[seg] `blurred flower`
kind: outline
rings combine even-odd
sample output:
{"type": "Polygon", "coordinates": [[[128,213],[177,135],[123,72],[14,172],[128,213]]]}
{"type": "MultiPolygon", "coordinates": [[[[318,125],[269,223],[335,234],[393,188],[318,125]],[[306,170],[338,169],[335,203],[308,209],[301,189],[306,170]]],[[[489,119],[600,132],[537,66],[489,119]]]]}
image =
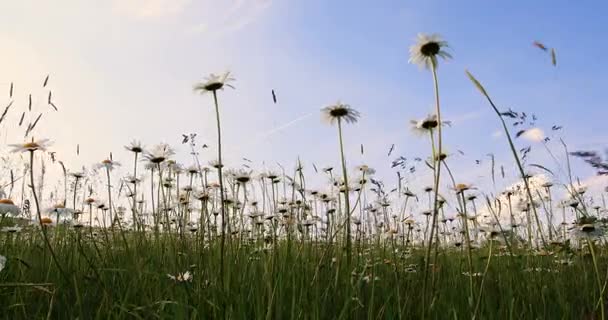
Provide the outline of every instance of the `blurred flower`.
{"type": "Polygon", "coordinates": [[[32,152],[37,150],[46,151],[48,147],[52,144],[49,139],[42,139],[37,141],[31,140],[33,141],[19,144],[10,144],[9,146],[14,148],[10,151],[12,152],[23,152],[30,151],[32,152]]]}
{"type": "Polygon", "coordinates": [[[20,212],[20,208],[15,205],[14,204],[12,200],[8,199],[0,199],[0,215],[4,215],[9,214],[13,216],[17,216],[20,212]]]}
{"type": "Polygon", "coordinates": [[[13,226],[11,227],[4,227],[0,230],[3,232],[10,233],[16,233],[21,232],[22,228],[18,226],[13,226]]]}
{"type": "Polygon", "coordinates": [[[140,141],[134,140],[132,141],[131,141],[129,145],[125,146],[125,149],[132,152],[136,153],[140,153],[143,152],[144,149],[140,141]]]}
{"type": "Polygon", "coordinates": [[[219,75],[211,74],[205,78],[203,82],[198,83],[194,86],[194,90],[203,94],[209,92],[214,92],[218,90],[223,90],[224,86],[234,88],[233,86],[228,83],[236,80],[231,76],[229,71],[219,75]]]}
{"type": "Polygon", "coordinates": [[[360,113],[347,104],[344,104],[339,101],[336,104],[328,106],[322,109],[321,108],[322,116],[323,120],[329,124],[333,124],[340,120],[343,120],[348,123],[356,123],[359,117],[360,117],[360,113]]]}
{"type": "Polygon", "coordinates": [[[110,159],[106,159],[97,165],[97,168],[102,169],[102,168],[105,169],[110,170],[110,171],[114,169],[114,167],[120,166],[120,163],[116,161],[114,161],[110,159]]]}
{"type": "Polygon", "coordinates": [[[409,48],[410,56],[409,62],[428,69],[432,67],[437,67],[437,56],[447,60],[453,57],[450,54],[444,50],[448,45],[446,41],[444,41],[440,35],[436,34],[429,35],[421,33],[417,35],[417,42],[409,48]]]}
{"type": "Polygon", "coordinates": [[[151,149],[145,152],[144,158],[150,162],[156,164],[160,163],[166,160],[171,156],[175,154],[171,147],[165,143],[160,144],[156,145],[151,149]]]}
{"type": "Polygon", "coordinates": [[[177,282],[191,282],[193,277],[193,275],[189,272],[191,271],[187,271],[183,273],[179,273],[174,276],[174,275],[167,274],[168,278],[169,278],[177,282]]]}

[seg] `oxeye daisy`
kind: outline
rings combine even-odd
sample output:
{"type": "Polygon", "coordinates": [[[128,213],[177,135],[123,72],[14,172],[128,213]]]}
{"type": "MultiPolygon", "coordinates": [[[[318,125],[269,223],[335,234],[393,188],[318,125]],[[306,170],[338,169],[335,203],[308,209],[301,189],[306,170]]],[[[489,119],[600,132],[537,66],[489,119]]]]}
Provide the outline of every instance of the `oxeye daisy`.
{"type": "Polygon", "coordinates": [[[417,35],[416,43],[410,47],[410,57],[409,62],[428,69],[436,68],[438,63],[437,57],[440,57],[446,60],[453,57],[447,52],[445,50],[448,46],[447,42],[443,40],[441,36],[437,34],[428,35],[423,33],[417,35]]]}
{"type": "Polygon", "coordinates": [[[143,147],[141,142],[136,140],[134,140],[129,143],[129,144],[125,146],[125,149],[134,153],[141,153],[144,151],[144,147],[143,147]]]}
{"type": "Polygon", "coordinates": [[[49,226],[53,224],[53,220],[51,218],[47,217],[44,217],[40,219],[40,221],[41,225],[45,226],[49,226]]]}
{"type": "Polygon", "coordinates": [[[367,176],[374,175],[376,172],[376,170],[372,168],[367,165],[363,164],[364,165],[357,166],[356,169],[357,170],[366,175],[367,176]]]}
{"type": "Polygon", "coordinates": [[[244,184],[248,183],[251,179],[251,173],[250,171],[240,170],[236,172],[235,171],[234,178],[238,183],[244,184]]]}
{"type": "Polygon", "coordinates": [[[215,92],[222,89],[225,87],[235,88],[229,83],[235,80],[231,75],[229,71],[225,72],[225,73],[218,75],[212,73],[203,80],[202,82],[198,83],[194,86],[194,90],[203,94],[209,92],[215,92]]]}
{"type": "Polygon", "coordinates": [[[9,214],[13,216],[17,216],[20,212],[20,209],[14,204],[12,200],[8,199],[0,199],[0,215],[5,216],[3,215],[9,214]]]}
{"type": "Polygon", "coordinates": [[[413,129],[416,131],[422,132],[427,133],[425,132],[431,131],[436,128],[439,124],[437,117],[437,115],[433,114],[431,114],[424,118],[419,120],[412,120],[409,122],[413,125],[413,129]]]}
{"type": "Polygon", "coordinates": [[[4,227],[0,230],[3,232],[8,233],[17,233],[21,232],[22,228],[18,226],[11,226],[9,227],[4,227]]]}
{"type": "Polygon", "coordinates": [[[55,215],[58,217],[65,217],[72,216],[72,215],[74,211],[73,209],[66,208],[65,205],[61,204],[57,204],[49,208],[45,211],[49,214],[55,215]]]}
{"type": "Polygon", "coordinates": [[[456,184],[453,189],[458,194],[462,193],[471,189],[472,189],[472,186],[468,184],[460,183],[458,184],[456,184]]]}
{"type": "Polygon", "coordinates": [[[9,146],[13,148],[14,149],[10,151],[12,152],[27,152],[27,151],[31,152],[39,150],[42,151],[46,151],[48,147],[52,144],[49,139],[45,139],[37,140],[32,139],[32,141],[18,144],[10,144],[9,146]]]}
{"type": "Polygon", "coordinates": [[[186,271],[186,272],[175,274],[177,275],[173,275],[167,274],[167,276],[168,278],[177,282],[192,282],[193,276],[190,272],[191,271],[186,271]]]}
{"type": "Polygon", "coordinates": [[[325,122],[332,124],[343,121],[347,123],[356,123],[359,117],[360,117],[360,113],[347,104],[344,104],[339,101],[337,103],[326,107],[322,109],[322,117],[325,122]]]}
{"type": "Polygon", "coordinates": [[[149,150],[144,152],[144,158],[150,162],[156,164],[162,163],[166,160],[171,156],[175,154],[172,148],[168,144],[164,143],[159,143],[161,144],[156,145],[149,150]]]}
{"type": "Polygon", "coordinates": [[[81,179],[85,177],[85,172],[83,171],[73,171],[75,172],[70,172],[70,175],[76,179],[81,179]]]}
{"type": "Polygon", "coordinates": [[[110,171],[111,171],[116,167],[120,166],[121,165],[119,162],[111,160],[112,159],[106,159],[102,161],[97,165],[97,168],[102,169],[106,169],[110,171]]]}

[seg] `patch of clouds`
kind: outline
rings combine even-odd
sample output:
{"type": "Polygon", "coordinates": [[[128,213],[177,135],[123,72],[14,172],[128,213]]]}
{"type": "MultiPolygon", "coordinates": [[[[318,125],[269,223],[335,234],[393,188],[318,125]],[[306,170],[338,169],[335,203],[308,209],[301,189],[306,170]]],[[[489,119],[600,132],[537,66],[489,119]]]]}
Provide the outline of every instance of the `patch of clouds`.
{"type": "Polygon", "coordinates": [[[493,132],[491,136],[492,136],[493,139],[497,139],[502,137],[503,135],[503,134],[502,130],[497,130],[493,132]]]}
{"type": "Polygon", "coordinates": [[[113,4],[113,8],[117,13],[143,19],[150,18],[161,18],[163,17],[177,15],[183,12],[190,4],[192,0],[115,0],[113,4]]]}
{"type": "Polygon", "coordinates": [[[207,15],[199,20],[203,21],[190,27],[188,31],[194,34],[206,33],[213,31],[213,35],[223,35],[233,33],[254,22],[271,6],[271,0],[238,0],[227,6],[221,4],[209,11],[215,13],[212,15],[207,15]]]}
{"type": "Polygon", "coordinates": [[[534,142],[540,142],[544,140],[545,136],[544,131],[541,129],[536,127],[526,130],[521,136],[521,137],[529,141],[534,142]]]}

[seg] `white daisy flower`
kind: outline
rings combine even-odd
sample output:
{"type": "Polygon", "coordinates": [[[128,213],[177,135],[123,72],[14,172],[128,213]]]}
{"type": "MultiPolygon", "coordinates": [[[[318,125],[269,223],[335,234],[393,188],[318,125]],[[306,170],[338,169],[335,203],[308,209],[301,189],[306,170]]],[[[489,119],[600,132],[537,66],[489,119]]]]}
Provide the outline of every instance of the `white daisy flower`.
{"type": "Polygon", "coordinates": [[[0,215],[4,215],[9,214],[13,216],[17,216],[20,212],[20,208],[15,205],[14,204],[12,200],[8,199],[0,199],[0,215]]]}
{"type": "Polygon", "coordinates": [[[409,62],[429,69],[433,67],[437,67],[437,56],[447,60],[453,57],[443,49],[449,46],[447,42],[443,40],[441,36],[437,34],[433,34],[429,35],[421,33],[417,37],[417,42],[410,47],[410,57],[409,62]]]}
{"type": "Polygon", "coordinates": [[[144,153],[144,158],[150,162],[157,164],[162,162],[166,160],[171,156],[175,154],[173,150],[168,144],[164,143],[160,143],[144,153]]]}
{"type": "Polygon", "coordinates": [[[230,75],[229,71],[219,75],[213,74],[213,73],[206,77],[203,82],[198,83],[194,86],[194,90],[203,94],[209,92],[214,92],[218,90],[223,90],[224,86],[232,88],[235,87],[228,83],[236,80],[230,75]]]}
{"type": "Polygon", "coordinates": [[[167,274],[168,278],[177,282],[192,282],[193,276],[190,272],[191,271],[186,271],[186,272],[175,274],[177,275],[173,275],[167,274]]]}
{"type": "Polygon", "coordinates": [[[360,113],[347,104],[344,104],[339,101],[337,103],[326,107],[321,109],[322,115],[322,119],[329,124],[333,124],[340,120],[343,120],[348,123],[356,123],[359,117],[360,117],[360,113]]]}

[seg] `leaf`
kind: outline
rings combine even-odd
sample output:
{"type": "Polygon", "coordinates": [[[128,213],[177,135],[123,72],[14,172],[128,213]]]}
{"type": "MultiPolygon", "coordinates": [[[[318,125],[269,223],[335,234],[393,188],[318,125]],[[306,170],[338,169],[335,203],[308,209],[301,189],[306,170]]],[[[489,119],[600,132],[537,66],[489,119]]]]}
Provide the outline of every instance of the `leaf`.
{"type": "Polygon", "coordinates": [[[516,138],[518,138],[522,135],[528,130],[525,129],[523,130],[521,130],[516,133],[516,138]]]}
{"type": "Polygon", "coordinates": [[[7,106],[4,111],[0,117],[0,123],[4,120],[7,114],[10,107],[12,106],[13,102],[12,100],[7,106]]]}
{"type": "Polygon", "coordinates": [[[465,72],[469,78],[477,88],[484,96],[489,97],[488,93],[478,80],[467,70],[465,70],[465,72]]]}
{"type": "Polygon", "coordinates": [[[551,50],[551,55],[552,65],[556,67],[557,66],[556,53],[555,49],[553,47],[551,50]]]}

